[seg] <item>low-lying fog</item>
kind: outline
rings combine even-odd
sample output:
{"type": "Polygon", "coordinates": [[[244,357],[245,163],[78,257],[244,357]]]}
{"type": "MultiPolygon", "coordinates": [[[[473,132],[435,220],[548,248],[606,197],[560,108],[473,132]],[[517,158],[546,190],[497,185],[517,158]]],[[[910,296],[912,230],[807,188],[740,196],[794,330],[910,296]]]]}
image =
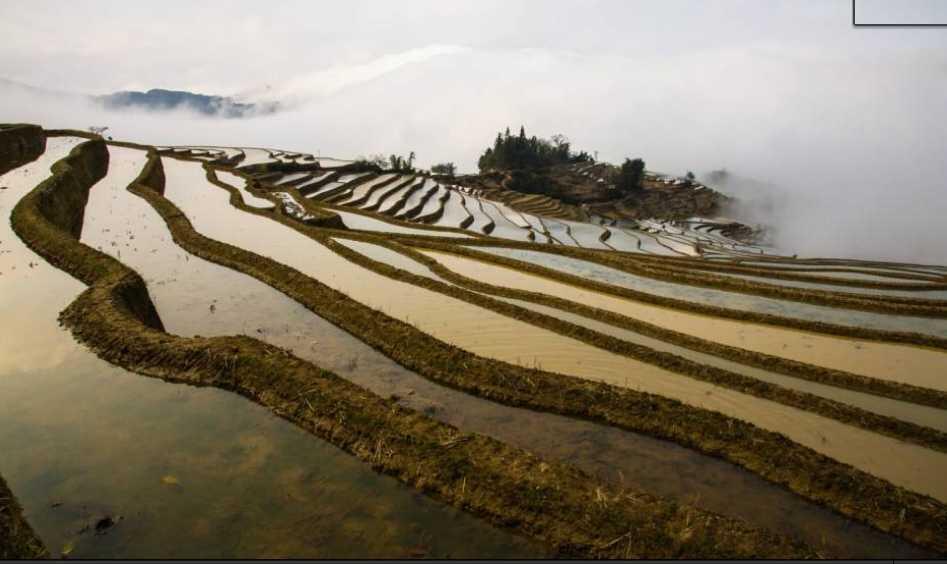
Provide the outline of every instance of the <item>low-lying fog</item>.
{"type": "MultiPolygon", "coordinates": [[[[346,30],[329,32],[302,16],[315,9],[308,2],[257,15],[253,4],[237,5],[216,17],[219,25],[233,17],[234,38],[206,36],[199,45],[180,45],[198,36],[190,2],[149,17],[161,20],[156,32],[145,25],[118,34],[114,53],[107,48],[112,32],[96,23],[77,38],[73,26],[26,33],[26,9],[5,4],[0,10],[0,35],[18,62],[0,61],[0,76],[49,89],[101,94],[125,88],[166,87],[259,100],[280,100],[288,109],[275,115],[238,120],[200,118],[188,113],[107,112],[77,97],[45,96],[10,86],[0,88],[0,120],[79,128],[106,124],[115,138],[162,144],[220,144],[276,147],[342,157],[415,151],[422,165],[454,160],[462,171],[474,171],[478,155],[502,127],[524,125],[530,135],[566,134],[577,148],[598,152],[600,159],[617,163],[626,156],[643,156],[651,170],[683,175],[689,169],[700,175],[721,167],[756,182],[736,182],[722,188],[744,202],[732,213],[746,222],[770,224],[778,247],[806,256],[848,256],[947,264],[947,162],[946,158],[947,39],[940,30],[851,28],[849,0],[817,2],[698,2],[679,2],[523,3],[510,7],[501,3],[407,3],[396,11],[374,5],[318,7],[318,21],[325,27],[336,21],[346,30]],[[156,36],[161,31],[182,37],[159,56],[156,36]],[[93,77],[74,69],[84,59],[93,77]],[[112,74],[98,67],[118,59],[112,74]],[[152,56],[137,67],[127,61],[152,56]],[[128,36],[140,32],[144,47],[128,36]]],[[[116,17],[137,23],[135,8],[116,4],[116,17]]]]}

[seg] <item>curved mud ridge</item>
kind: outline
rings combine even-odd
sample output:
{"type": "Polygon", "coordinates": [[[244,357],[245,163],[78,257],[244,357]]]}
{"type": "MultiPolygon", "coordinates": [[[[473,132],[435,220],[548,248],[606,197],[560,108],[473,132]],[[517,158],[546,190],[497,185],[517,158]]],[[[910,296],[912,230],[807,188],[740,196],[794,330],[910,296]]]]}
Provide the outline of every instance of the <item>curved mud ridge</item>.
{"type": "MultiPolygon", "coordinates": [[[[632,492],[605,485],[570,467],[542,461],[528,453],[479,435],[468,435],[382,399],[283,350],[248,337],[184,338],[163,333],[141,277],[119,262],[78,242],[71,231],[95,176],[63,162],[50,178],[18,203],[11,218],[15,230],[27,244],[46,259],[90,285],[62,314],[62,320],[78,338],[114,363],[163,379],[224,388],[244,395],[371,464],[375,468],[448,503],[548,543],[557,554],[595,556],[812,556],[811,550],[786,539],[713,514],[667,502],[641,492],[632,492]],[[55,199],[62,193],[74,207],[44,205],[44,200],[55,199]]],[[[263,258],[207,239],[190,230],[187,219],[151,187],[160,187],[164,176],[155,152],[151,154],[148,165],[130,189],[157,207],[180,245],[202,250],[198,255],[219,254],[217,262],[263,258]]],[[[67,161],[101,171],[108,158],[103,141],[92,141],[77,148],[67,161]]]]}
{"type": "MultiPolygon", "coordinates": [[[[943,552],[946,513],[942,504],[928,497],[910,492],[826,457],[776,434],[713,412],[685,406],[673,400],[595,382],[515,366],[478,357],[437,340],[407,324],[387,319],[384,327],[371,320],[384,317],[353,300],[308,278],[294,286],[268,274],[260,278],[411,370],[444,384],[499,402],[593,420],[672,441],[736,463],[811,500],[822,503],[847,516],[943,552]],[[911,515],[917,519],[908,524],[911,515]]],[[[340,244],[327,240],[332,231],[313,229],[285,218],[267,215],[358,261],[361,256],[340,244]]],[[[387,275],[397,277],[397,269],[380,265],[387,275]]],[[[250,273],[247,267],[227,261],[227,265],[250,273]]],[[[284,267],[291,278],[299,272],[284,267]]],[[[350,238],[354,232],[335,232],[350,238]]],[[[255,210],[241,207],[244,211],[265,215],[255,210]]],[[[220,258],[205,257],[220,263],[220,258]]]]}
{"type": "MultiPolygon", "coordinates": [[[[402,281],[414,284],[532,324],[621,355],[737,391],[816,413],[851,425],[940,451],[947,451],[947,434],[937,430],[863,410],[853,406],[783,387],[722,369],[707,366],[679,356],[628,342],[536,312],[502,302],[414,274],[393,272],[385,269],[385,265],[358,256],[347,250],[340,252],[363,266],[402,281]]],[[[486,284],[452,272],[433,259],[398,247],[392,242],[375,238],[374,242],[396,250],[406,251],[407,255],[430,268],[438,276],[460,286],[466,286],[478,291],[546,303],[553,301],[543,295],[486,284]]],[[[590,309],[593,317],[602,310],[590,309]]]]}
{"type": "MultiPolygon", "coordinates": [[[[821,383],[947,410],[947,393],[940,390],[866,376],[796,361],[786,358],[735,347],[687,334],[589,305],[545,294],[491,285],[457,275],[421,253],[414,252],[410,248],[391,241],[382,241],[383,245],[398,245],[397,250],[425,264],[446,279],[475,290],[506,297],[536,302],[596,319],[601,319],[613,325],[699,351],[742,363],[821,383]]],[[[616,288],[615,297],[623,297],[621,288],[594,282],[590,284],[582,278],[522,261],[475,251],[462,246],[450,246],[434,242],[425,242],[417,247],[449,253],[483,262],[530,273],[581,288],[591,289],[616,288]]],[[[862,330],[854,329],[850,335],[839,335],[856,337],[862,330]]],[[[841,334],[845,326],[835,326],[841,334]]],[[[902,339],[884,339],[898,342],[902,339]]]]}
{"type": "Polygon", "coordinates": [[[731,267],[696,258],[651,255],[640,253],[617,252],[602,253],[592,249],[570,246],[553,246],[494,239],[473,243],[479,244],[553,253],[598,263],[637,275],[660,280],[811,304],[891,314],[941,318],[947,317],[947,302],[913,298],[880,299],[872,296],[784,286],[742,279],[703,271],[718,268],[724,272],[731,267]]]}
{"type": "Polygon", "coordinates": [[[38,126],[29,124],[0,124],[0,174],[4,174],[9,171],[37,158],[45,151],[46,139],[42,129],[38,126]]]}
{"type": "MultiPolygon", "coordinates": [[[[947,338],[923,333],[894,331],[843,325],[709,305],[698,302],[663,296],[599,282],[523,261],[518,261],[499,256],[480,259],[536,274],[572,285],[623,298],[664,307],[722,318],[865,340],[915,345],[947,350],[947,338]]],[[[593,250],[557,245],[543,245],[505,240],[471,239],[462,242],[465,247],[484,246],[526,250],[559,255],[591,262],[635,275],[661,280],[665,279],[640,270],[637,266],[632,267],[618,259],[627,259],[627,255],[618,258],[593,250]]],[[[401,238],[403,242],[415,247],[446,250],[434,241],[401,238]]],[[[667,279],[670,282],[713,287],[684,280],[667,279]]],[[[449,251],[458,254],[464,254],[464,249],[454,247],[449,251]]],[[[910,315],[918,314],[896,311],[887,313],[910,315]]],[[[847,309],[856,309],[846,305],[834,304],[847,309]]],[[[780,299],[789,299],[784,296],[771,296],[780,299]]],[[[730,288],[720,288],[731,292],[730,288]]]]}
{"type": "Polygon", "coordinates": [[[4,479],[0,475],[0,560],[44,559],[49,557],[48,551],[23,516],[22,509],[14,495],[10,490],[4,479]]]}

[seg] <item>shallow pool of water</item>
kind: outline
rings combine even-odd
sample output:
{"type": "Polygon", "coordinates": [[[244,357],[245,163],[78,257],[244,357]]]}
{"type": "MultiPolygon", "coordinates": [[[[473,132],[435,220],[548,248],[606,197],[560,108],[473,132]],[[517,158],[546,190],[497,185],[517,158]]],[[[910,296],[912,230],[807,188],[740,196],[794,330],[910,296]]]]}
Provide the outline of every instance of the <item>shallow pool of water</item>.
{"type": "Polygon", "coordinates": [[[663,281],[635,275],[587,261],[538,251],[492,247],[477,247],[477,250],[528,262],[593,280],[661,296],[732,309],[826,322],[834,324],[894,331],[906,331],[947,337],[947,320],[942,319],[883,314],[810,304],[663,281]]]}
{"type": "MultiPolygon", "coordinates": [[[[30,252],[11,231],[5,219],[0,229],[5,267],[0,280],[0,331],[0,393],[4,407],[0,412],[0,470],[23,505],[28,520],[55,557],[65,550],[73,557],[103,558],[392,557],[413,555],[523,557],[542,555],[537,546],[414,492],[392,479],[375,473],[363,463],[237,395],[212,388],[199,388],[138,376],[104,362],[78,344],[57,324],[57,315],[85,286],[30,252]],[[108,516],[118,523],[102,534],[95,534],[95,523],[108,516]]],[[[111,182],[128,184],[138,172],[135,165],[113,155],[113,169],[91,192],[107,199],[112,194],[102,188],[111,182]]],[[[0,213],[6,219],[15,201],[44,176],[33,169],[29,185],[1,180],[9,187],[0,198],[0,213]]],[[[51,156],[57,146],[51,138],[51,156]]]]}

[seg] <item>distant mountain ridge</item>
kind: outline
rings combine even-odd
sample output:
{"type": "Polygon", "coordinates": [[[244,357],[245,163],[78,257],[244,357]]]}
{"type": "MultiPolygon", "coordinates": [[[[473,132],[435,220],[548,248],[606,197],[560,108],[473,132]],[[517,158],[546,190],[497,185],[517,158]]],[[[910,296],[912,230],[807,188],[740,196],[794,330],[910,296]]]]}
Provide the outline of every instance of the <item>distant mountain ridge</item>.
{"type": "Polygon", "coordinates": [[[88,95],[73,92],[47,89],[26,84],[0,77],[0,93],[11,93],[65,102],[69,100],[79,100],[93,103],[110,110],[137,109],[156,111],[164,111],[182,109],[193,111],[208,117],[223,118],[243,118],[274,113],[284,108],[279,102],[267,102],[255,103],[239,102],[231,97],[164,89],[152,89],[145,92],[133,91],[123,91],[102,95],[88,95]]]}
{"type": "Polygon", "coordinates": [[[146,92],[134,91],[123,91],[101,96],[94,96],[93,99],[109,109],[119,109],[136,108],[154,110],[190,109],[204,115],[228,118],[242,118],[254,115],[263,115],[275,113],[279,108],[279,104],[275,102],[261,104],[236,102],[233,98],[214,95],[208,95],[189,92],[161,89],[151,89],[146,92]]]}

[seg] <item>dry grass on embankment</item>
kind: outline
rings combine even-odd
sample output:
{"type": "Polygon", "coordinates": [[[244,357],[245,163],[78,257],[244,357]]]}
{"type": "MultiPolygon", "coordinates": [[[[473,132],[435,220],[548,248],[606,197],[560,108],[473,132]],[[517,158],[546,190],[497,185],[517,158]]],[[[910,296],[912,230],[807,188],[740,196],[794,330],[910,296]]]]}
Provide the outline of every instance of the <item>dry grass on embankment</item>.
{"type": "MultiPolygon", "coordinates": [[[[341,254],[369,269],[402,281],[414,284],[532,324],[606,350],[734,390],[816,413],[849,424],[936,450],[947,451],[947,433],[870,412],[832,400],[786,388],[725,370],[706,366],[671,353],[658,351],[564,321],[557,318],[466,291],[470,290],[538,303],[600,320],[618,321],[626,328],[646,334],[671,342],[680,341],[697,342],[702,353],[717,354],[722,351],[733,357],[752,359],[754,364],[768,369],[767,359],[781,359],[688,336],[606,311],[547,295],[491,285],[454,273],[432,258],[384,238],[360,234],[350,237],[383,246],[428,266],[436,275],[458,286],[446,285],[372,260],[352,251],[333,246],[341,254]]],[[[879,391],[882,397],[900,396],[917,397],[942,408],[947,401],[947,394],[936,391],[823,368],[794,361],[785,361],[784,372],[794,376],[792,367],[805,369],[804,377],[809,380],[868,392],[879,391]]]]}
{"type": "MultiPolygon", "coordinates": [[[[545,305],[601,321],[674,344],[741,363],[815,382],[947,410],[947,392],[850,373],[738,348],[678,332],[609,311],[544,294],[490,285],[459,275],[445,268],[436,261],[400,243],[382,238],[372,238],[371,241],[406,255],[430,267],[436,274],[453,283],[476,291],[545,305]]],[[[463,246],[449,245],[436,241],[425,241],[423,247],[542,276],[582,288],[587,286],[578,284],[580,278],[526,262],[472,250],[463,246]]],[[[354,237],[367,240],[372,236],[359,234],[354,237]]]]}
{"type": "Polygon", "coordinates": [[[11,560],[49,558],[49,553],[22,515],[22,509],[15,497],[8,487],[5,481],[0,476],[0,560],[11,560]]]}
{"type": "MultiPolygon", "coordinates": [[[[827,323],[819,321],[720,307],[682,299],[666,297],[632,289],[603,283],[534,264],[492,254],[488,261],[507,266],[583,288],[618,297],[669,308],[740,321],[873,341],[915,345],[947,350],[947,339],[931,335],[911,332],[892,331],[827,323]]],[[[667,279],[642,270],[636,265],[620,260],[628,257],[610,257],[611,251],[606,252],[559,245],[548,245],[507,240],[470,239],[462,242],[465,247],[485,246],[527,250],[559,255],[595,263],[639,276],[679,283],[715,287],[707,284],[695,284],[686,280],[667,279]]],[[[436,240],[402,235],[397,238],[402,242],[411,246],[443,251],[436,240]]],[[[888,313],[906,315],[915,315],[902,310],[888,313]]],[[[783,295],[773,295],[777,299],[793,299],[783,295]]],[[[846,304],[834,304],[833,307],[847,308],[846,304]]],[[[461,255],[462,250],[450,250],[461,255]]]]}
{"type": "MultiPolygon", "coordinates": [[[[771,284],[714,274],[710,269],[726,272],[742,273],[727,265],[710,264],[693,271],[694,263],[702,259],[651,255],[614,251],[604,251],[566,246],[556,246],[505,240],[482,240],[470,244],[523,249],[562,255],[594,262],[636,275],[663,281],[690,285],[816,305],[890,314],[926,317],[947,317],[947,302],[892,296],[853,295],[844,293],[771,284]]],[[[792,276],[769,272],[768,277],[792,280],[792,276]]],[[[873,284],[868,287],[886,287],[873,284]]]]}
{"type": "MultiPolygon", "coordinates": [[[[19,201],[12,216],[14,230],[31,248],[55,265],[90,285],[60,316],[76,337],[106,359],[130,370],[176,382],[215,386],[242,394],[372,465],[376,469],[443,501],[543,542],[557,555],[609,557],[803,557],[815,554],[801,544],[734,520],[637,492],[606,486],[568,465],[543,461],[527,452],[480,435],[462,433],[457,429],[396,405],[282,350],[246,336],[211,338],[184,338],[163,333],[141,277],[118,261],[79,242],[71,230],[84,209],[45,205],[61,191],[88,191],[96,175],[71,166],[54,168],[54,176],[19,201]]],[[[152,203],[168,224],[177,243],[189,251],[219,263],[305,286],[305,276],[279,271],[263,257],[205,238],[194,231],[186,217],[159,193],[164,180],[159,159],[152,153],[144,170],[128,189],[152,203]]],[[[76,162],[101,171],[106,161],[103,142],[94,141],[75,148],[76,162]]],[[[68,194],[63,200],[78,207],[83,198],[68,194]]],[[[371,320],[384,330],[385,320],[371,320]]]]}
{"type": "MultiPolygon", "coordinates": [[[[179,241],[186,249],[209,260],[247,273],[290,297],[406,367],[438,383],[505,404],[578,417],[669,440],[710,455],[726,459],[812,501],[828,506],[844,515],[941,552],[947,551],[947,508],[935,500],[898,487],[794,443],[782,436],[715,412],[695,408],[670,399],[592,381],[520,367],[479,357],[440,341],[406,323],[388,317],[288,267],[262,257],[239,259],[211,253],[179,241]]],[[[317,240],[342,255],[384,274],[426,287],[431,281],[370,260],[331,240],[332,236],[352,236],[355,232],[318,229],[292,219],[246,206],[236,189],[220,182],[216,185],[231,192],[231,202],[244,212],[268,217],[317,240]]],[[[365,241],[379,242],[387,238],[431,242],[431,238],[360,232],[365,241]]],[[[156,198],[149,199],[157,207],[165,205],[156,198]]],[[[173,234],[178,229],[169,221],[173,234]]],[[[225,249],[233,247],[214,242],[225,249]]]]}
{"type": "Polygon", "coordinates": [[[45,151],[46,138],[39,126],[28,124],[0,124],[0,174],[4,174],[9,171],[37,158],[45,151]]]}

